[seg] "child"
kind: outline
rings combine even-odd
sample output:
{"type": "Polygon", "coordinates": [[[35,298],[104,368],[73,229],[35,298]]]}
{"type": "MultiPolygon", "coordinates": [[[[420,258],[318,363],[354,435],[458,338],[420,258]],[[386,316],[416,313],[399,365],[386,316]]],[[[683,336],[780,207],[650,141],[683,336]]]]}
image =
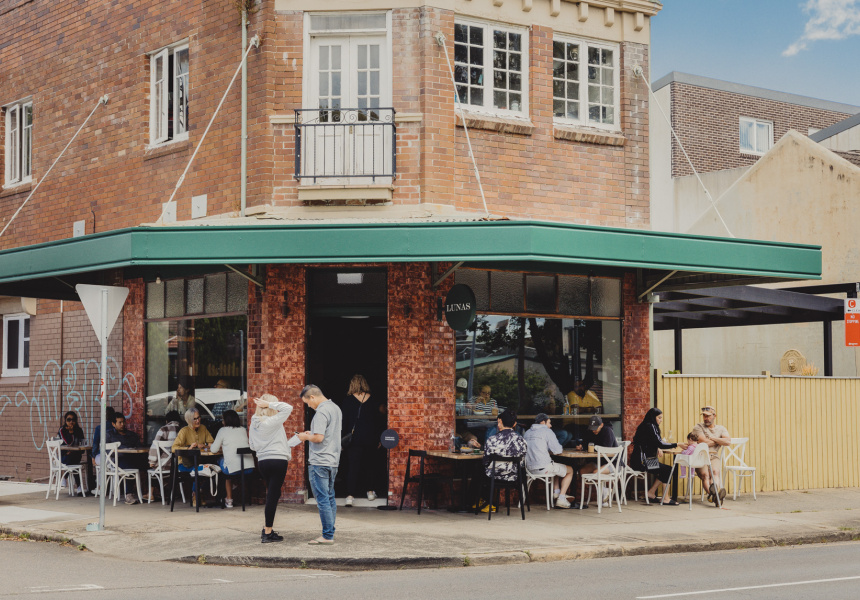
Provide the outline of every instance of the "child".
{"type": "MultiPolygon", "coordinates": [[[[694,434],[693,432],[690,432],[687,437],[687,446],[681,454],[686,455],[692,455],[695,450],[696,446],[698,442],[698,438],[694,434]]],[[[680,478],[687,478],[687,470],[686,466],[680,466],[680,478]]]]}

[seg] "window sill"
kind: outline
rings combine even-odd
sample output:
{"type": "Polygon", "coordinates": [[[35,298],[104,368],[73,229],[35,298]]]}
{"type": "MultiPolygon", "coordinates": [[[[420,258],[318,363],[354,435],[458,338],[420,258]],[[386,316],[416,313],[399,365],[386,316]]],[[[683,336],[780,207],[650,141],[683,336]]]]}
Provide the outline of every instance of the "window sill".
{"type": "Polygon", "coordinates": [[[12,376],[0,375],[0,385],[20,385],[29,383],[29,375],[23,376],[12,376]]]}
{"type": "Polygon", "coordinates": [[[26,182],[20,183],[12,184],[8,186],[4,186],[0,191],[0,197],[4,197],[22,193],[31,191],[34,184],[32,180],[26,182]]]}
{"type": "Polygon", "coordinates": [[[464,122],[467,127],[471,129],[477,129],[521,135],[531,135],[536,128],[527,118],[506,117],[493,115],[486,115],[464,111],[456,111],[456,125],[462,127],[464,122]]]}
{"type": "Polygon", "coordinates": [[[378,185],[362,185],[303,185],[298,188],[299,200],[309,206],[377,206],[391,203],[393,196],[393,186],[388,184],[378,185]]]}
{"type": "Polygon", "coordinates": [[[184,151],[192,147],[191,141],[187,139],[173,142],[168,142],[154,146],[147,147],[143,158],[145,161],[161,157],[167,155],[184,151]]]}
{"type": "Polygon", "coordinates": [[[555,139],[586,143],[615,146],[623,146],[626,142],[626,138],[620,133],[588,128],[555,124],[553,128],[553,135],[555,139]]]}

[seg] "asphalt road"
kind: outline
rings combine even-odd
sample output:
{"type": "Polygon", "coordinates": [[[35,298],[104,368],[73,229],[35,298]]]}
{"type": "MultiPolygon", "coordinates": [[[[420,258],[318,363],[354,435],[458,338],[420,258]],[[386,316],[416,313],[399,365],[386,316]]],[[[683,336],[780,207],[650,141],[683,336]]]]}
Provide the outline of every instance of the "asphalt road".
{"type": "Polygon", "coordinates": [[[511,598],[534,600],[569,598],[611,598],[621,600],[655,600],[665,598],[780,600],[788,598],[825,598],[832,600],[860,598],[860,542],[720,552],[648,556],[488,567],[365,572],[338,572],[196,565],[158,562],[134,563],[100,556],[49,543],[2,541],[0,545],[0,598],[32,597],[71,600],[180,598],[184,600],[231,598],[258,599],[325,598],[361,598],[497,600],[511,598]]]}

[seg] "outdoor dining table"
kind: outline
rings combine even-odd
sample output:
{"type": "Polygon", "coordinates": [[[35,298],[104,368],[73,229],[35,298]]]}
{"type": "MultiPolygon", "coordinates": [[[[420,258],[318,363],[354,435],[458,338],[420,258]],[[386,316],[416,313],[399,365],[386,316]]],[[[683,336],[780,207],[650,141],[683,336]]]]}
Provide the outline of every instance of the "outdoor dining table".
{"type": "Polygon", "coordinates": [[[87,486],[90,490],[94,489],[94,481],[91,470],[92,459],[91,455],[92,445],[69,446],[61,445],[60,448],[61,453],[64,452],[68,453],[73,452],[84,452],[86,456],[85,464],[87,486]]]}
{"type": "MultiPolygon", "coordinates": [[[[482,465],[483,452],[481,450],[473,451],[468,451],[456,453],[448,450],[427,450],[428,457],[452,461],[463,481],[461,496],[461,506],[459,512],[474,512],[467,506],[473,479],[479,474],[478,468],[482,465]]],[[[452,504],[449,508],[453,513],[457,511],[452,504]]]]}
{"type": "MultiPolygon", "coordinates": [[[[177,482],[178,470],[178,458],[180,457],[193,459],[193,471],[195,479],[199,479],[197,473],[199,465],[199,460],[201,456],[221,456],[221,452],[202,451],[198,448],[191,449],[186,447],[184,448],[177,448],[172,455],[172,462],[171,495],[170,509],[173,513],[175,500],[175,491],[177,482]]],[[[200,504],[200,486],[198,480],[198,485],[195,486],[196,512],[199,512],[200,504]]]]}

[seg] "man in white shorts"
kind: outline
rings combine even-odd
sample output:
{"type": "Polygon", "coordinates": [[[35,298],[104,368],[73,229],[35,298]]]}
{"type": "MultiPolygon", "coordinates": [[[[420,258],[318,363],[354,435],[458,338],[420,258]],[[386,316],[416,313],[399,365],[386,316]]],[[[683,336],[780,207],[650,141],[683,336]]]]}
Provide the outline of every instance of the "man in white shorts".
{"type": "Polygon", "coordinates": [[[550,417],[544,413],[536,415],[534,423],[524,435],[527,446],[526,465],[529,472],[541,475],[552,474],[554,478],[554,491],[553,495],[556,499],[555,507],[564,508],[570,508],[571,504],[567,496],[567,491],[573,479],[573,471],[572,467],[553,462],[551,454],[558,454],[562,452],[563,448],[552,431],[550,417]]]}

